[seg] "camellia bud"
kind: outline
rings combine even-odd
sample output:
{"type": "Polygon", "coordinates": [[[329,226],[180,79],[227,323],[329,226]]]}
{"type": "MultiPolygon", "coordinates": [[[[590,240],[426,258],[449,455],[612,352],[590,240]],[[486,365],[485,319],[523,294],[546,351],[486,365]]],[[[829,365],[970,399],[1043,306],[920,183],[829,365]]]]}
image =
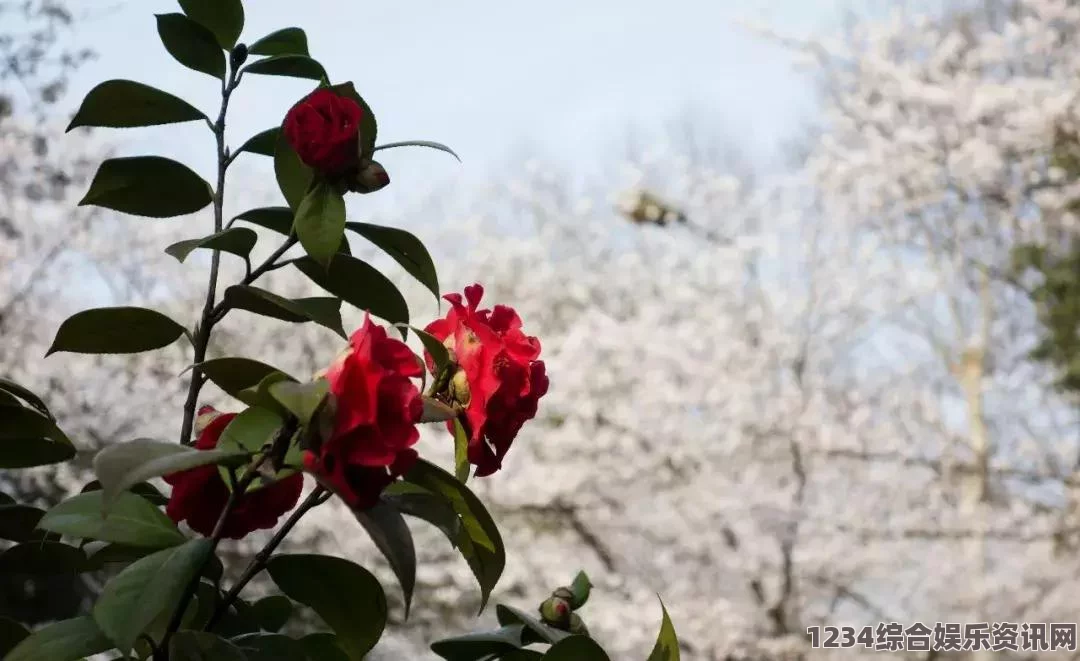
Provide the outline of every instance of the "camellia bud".
{"type": "Polygon", "coordinates": [[[540,614],[545,623],[557,628],[566,630],[570,624],[571,618],[571,610],[569,602],[563,599],[553,596],[542,603],[539,609],[540,614]]]}
{"type": "Polygon", "coordinates": [[[354,182],[349,190],[365,194],[377,191],[385,187],[391,182],[387,172],[378,162],[371,161],[362,164],[354,182]]]}
{"type": "Polygon", "coordinates": [[[239,43],[230,51],[230,65],[234,71],[244,64],[248,56],[249,52],[247,47],[244,43],[239,43]]]}
{"type": "Polygon", "coordinates": [[[576,613],[570,613],[569,629],[570,633],[588,636],[589,632],[581,617],[576,613]]]}
{"type": "Polygon", "coordinates": [[[464,369],[458,369],[450,381],[450,387],[449,392],[452,399],[462,405],[467,407],[471,399],[471,392],[467,376],[464,369]]]}

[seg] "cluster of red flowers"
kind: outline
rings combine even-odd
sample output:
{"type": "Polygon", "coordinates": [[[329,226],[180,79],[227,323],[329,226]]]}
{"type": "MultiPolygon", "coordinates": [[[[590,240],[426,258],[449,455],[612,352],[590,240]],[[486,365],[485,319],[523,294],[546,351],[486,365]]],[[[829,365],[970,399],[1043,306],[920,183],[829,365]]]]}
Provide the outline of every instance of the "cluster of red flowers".
{"type": "MultiPolygon", "coordinates": [[[[333,405],[334,426],[328,437],[303,452],[303,468],[355,509],[373,507],[384,488],[411,468],[418,456],[413,447],[420,437],[417,427],[423,413],[423,401],[416,382],[424,369],[410,349],[368,318],[351,337],[348,348],[325,372],[333,405]]],[[[458,293],[443,297],[452,304],[446,316],[429,324],[425,330],[444,342],[449,350],[453,372],[446,391],[437,395],[462,412],[460,419],[469,435],[468,459],[476,468],[476,476],[487,476],[498,470],[512,442],[524,423],[536,415],[538,400],[547,392],[548,382],[538,340],[521,331],[521,320],[513,308],[497,305],[492,310],[477,309],[484,290],[479,284],[465,288],[464,300],[458,293]]],[[[193,530],[209,536],[228,498],[228,490],[216,467],[206,465],[166,477],[174,487],[166,513],[177,522],[186,519],[193,530]]],[[[222,530],[225,537],[239,538],[253,530],[272,527],[279,517],[296,506],[302,488],[302,475],[296,474],[239,497],[222,530]]],[[[201,430],[195,447],[202,450],[215,447],[223,431],[235,414],[220,414],[207,407],[200,411],[201,430]]],[[[434,375],[436,370],[432,357],[425,352],[426,363],[434,375]]],[[[452,436],[454,423],[447,423],[452,436]]]]}

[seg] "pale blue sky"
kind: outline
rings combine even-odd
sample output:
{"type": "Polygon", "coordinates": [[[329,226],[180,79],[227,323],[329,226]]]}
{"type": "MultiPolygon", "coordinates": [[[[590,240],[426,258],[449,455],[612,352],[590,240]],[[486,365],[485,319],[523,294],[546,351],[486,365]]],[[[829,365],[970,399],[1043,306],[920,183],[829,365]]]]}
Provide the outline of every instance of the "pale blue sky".
{"type": "MultiPolygon", "coordinates": [[[[384,160],[399,191],[454,177],[480,177],[502,168],[514,155],[531,151],[583,170],[605,162],[604,153],[634,124],[646,131],[690,108],[716,131],[733,135],[748,152],[761,159],[804,118],[813,115],[813,100],[805,80],[791,69],[786,53],[735,26],[738,17],[768,18],[771,23],[798,32],[821,28],[837,15],[838,0],[548,0],[541,2],[478,0],[393,0],[250,0],[243,40],[249,43],[276,28],[295,25],[307,30],[314,56],[323,62],[335,82],[352,79],[379,116],[380,142],[429,138],[449,144],[463,156],[463,167],[445,155],[425,150],[386,151],[384,160]]],[[[216,80],[175,64],[160,45],[152,14],[179,11],[176,0],[119,0],[117,8],[85,24],[79,35],[102,53],[76,77],[69,103],[76,104],[91,87],[106,78],[129,78],[156,85],[191,100],[212,116],[216,108],[216,80]]],[[[250,76],[241,88],[231,112],[230,142],[235,146],[248,136],[279,122],[286,107],[312,87],[311,81],[250,76]]],[[[150,152],[177,157],[209,176],[211,147],[205,126],[192,125],[108,134],[125,140],[118,149],[125,153],[150,152]]]]}

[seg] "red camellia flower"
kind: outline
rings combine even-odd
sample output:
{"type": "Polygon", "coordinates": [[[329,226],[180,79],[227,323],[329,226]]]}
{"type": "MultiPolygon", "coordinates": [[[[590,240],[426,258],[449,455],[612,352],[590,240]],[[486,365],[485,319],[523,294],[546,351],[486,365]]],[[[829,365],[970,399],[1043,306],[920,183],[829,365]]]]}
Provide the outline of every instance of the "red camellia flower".
{"type": "Polygon", "coordinates": [[[402,342],[388,337],[385,329],[365,317],[364,325],[351,336],[348,349],[327,370],[325,375],[335,406],[333,431],[328,439],[323,439],[319,448],[304,451],[304,466],[356,510],[373,507],[384,488],[411,468],[417,459],[417,453],[411,448],[419,439],[418,423],[423,413],[423,403],[419,390],[411,379],[422,376],[422,368],[412,351],[402,342]]]}
{"type": "MultiPolygon", "coordinates": [[[[229,491],[216,466],[208,465],[164,476],[164,480],[173,487],[166,510],[167,515],[175,522],[186,520],[193,530],[205,536],[210,536],[229,496],[229,491]]],[[[293,508],[300,497],[303,485],[303,475],[297,473],[267,486],[240,496],[224,523],[222,536],[238,540],[254,530],[272,528],[281,516],[293,508]]],[[[215,448],[224,429],[237,414],[219,412],[206,405],[199,410],[200,431],[195,446],[199,450],[207,450],[215,448]]]]}
{"type": "Polygon", "coordinates": [[[319,88],[291,109],[286,115],[283,127],[284,134],[290,145],[305,164],[326,176],[338,176],[358,168],[360,163],[359,142],[360,121],[363,113],[361,106],[352,98],[340,95],[328,88],[319,88]]]}
{"type": "MultiPolygon", "coordinates": [[[[443,296],[452,306],[446,317],[430,323],[425,330],[446,344],[459,368],[450,383],[451,396],[465,408],[464,426],[469,435],[468,460],[477,467],[475,476],[487,476],[498,470],[513,440],[525,422],[535,416],[539,399],[547,392],[549,385],[544,363],[538,359],[541,348],[537,338],[524,334],[521,329],[522,322],[514,309],[498,304],[493,310],[477,309],[483,294],[482,286],[475,284],[464,289],[465,304],[458,293],[443,296]]],[[[429,368],[434,371],[431,355],[425,354],[429,368]]],[[[447,427],[453,432],[453,421],[447,427]]]]}

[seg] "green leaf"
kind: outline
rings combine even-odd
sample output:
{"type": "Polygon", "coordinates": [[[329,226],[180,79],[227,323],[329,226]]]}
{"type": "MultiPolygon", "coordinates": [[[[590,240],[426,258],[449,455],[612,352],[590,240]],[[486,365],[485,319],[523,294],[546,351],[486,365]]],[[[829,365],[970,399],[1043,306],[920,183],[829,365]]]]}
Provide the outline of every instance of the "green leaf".
{"type": "Polygon", "coordinates": [[[143,547],[134,547],[97,541],[85,542],[82,548],[87,555],[88,571],[99,571],[105,569],[110,565],[118,564],[125,566],[160,549],[155,549],[143,547]]]}
{"type": "Polygon", "coordinates": [[[179,4],[187,16],[209,30],[215,37],[221,48],[229,50],[234,47],[243,29],[245,20],[243,4],[241,0],[179,0],[179,4]]]}
{"type": "Polygon", "coordinates": [[[247,73],[265,75],[282,76],[309,79],[320,81],[328,78],[323,65],[307,55],[291,54],[281,54],[257,61],[244,67],[243,71],[247,73]]]}
{"type": "Polygon", "coordinates": [[[370,106],[357,92],[352,81],[331,86],[332,90],[341,95],[349,97],[358,103],[362,110],[360,128],[360,150],[362,159],[370,159],[374,153],[375,144],[377,136],[377,124],[374,112],[370,106]]]}
{"type": "Polygon", "coordinates": [[[499,661],[538,661],[543,658],[543,654],[537,651],[522,648],[505,654],[499,658],[499,661]]]}
{"type": "Polygon", "coordinates": [[[281,191],[291,210],[296,210],[299,205],[306,195],[315,178],[314,170],[306,165],[292,148],[285,136],[283,130],[279,133],[274,155],[275,176],[281,191]]]}
{"type": "Polygon", "coordinates": [[[41,509],[27,505],[11,504],[1,504],[0,509],[0,539],[18,542],[28,542],[41,537],[40,531],[34,531],[45,512],[41,509]]]}
{"type": "Polygon", "coordinates": [[[516,624],[524,625],[523,640],[526,645],[538,642],[554,644],[570,636],[570,633],[548,626],[530,615],[516,608],[503,604],[497,604],[496,609],[497,620],[501,627],[516,624]]]}
{"type": "Polygon", "coordinates": [[[323,289],[359,309],[368,311],[372,314],[392,323],[399,322],[408,323],[408,307],[406,301],[393,283],[377,270],[368,264],[348,255],[338,254],[330,264],[329,269],[325,269],[311,258],[307,256],[292,263],[295,267],[323,289]]]}
{"type": "Polygon", "coordinates": [[[501,575],[505,565],[505,550],[497,527],[481,501],[463,484],[447,472],[421,458],[405,476],[405,480],[447,500],[461,521],[461,528],[456,540],[456,545],[468,563],[478,581],[482,593],[481,612],[486,605],[489,596],[501,575]]]}
{"type": "Polygon", "coordinates": [[[409,232],[396,228],[357,222],[347,222],[346,228],[360,235],[385,252],[438,298],[440,295],[438,278],[433,260],[422,242],[409,232]]]}
{"type": "Polygon", "coordinates": [[[70,317],[61,324],[46,356],[60,351],[87,354],[121,354],[138,353],[168,346],[186,332],[185,328],[161,312],[137,307],[111,307],[85,310],[70,317]]]}
{"type": "Polygon", "coordinates": [[[321,632],[303,636],[299,640],[311,661],[349,661],[349,657],[338,643],[337,636],[331,633],[321,632]]]}
{"type": "Polygon", "coordinates": [[[303,644],[299,641],[284,635],[259,633],[251,633],[233,638],[232,642],[244,652],[247,661],[322,661],[321,657],[313,659],[307,653],[303,644]]]}
{"type": "Polygon", "coordinates": [[[391,504],[382,500],[373,507],[366,510],[354,510],[353,514],[369,535],[376,546],[386,559],[398,580],[402,590],[404,603],[405,619],[408,619],[415,584],[417,559],[412,534],[400,512],[391,504]]]}
{"type": "MultiPolygon", "coordinates": [[[[228,394],[235,397],[239,392],[252,387],[258,386],[261,381],[272,373],[284,373],[273,367],[252,359],[236,357],[226,357],[205,361],[197,366],[208,379],[228,394]]],[[[291,380],[296,381],[291,376],[285,375],[291,380]]]]}
{"type": "Polygon", "coordinates": [[[108,651],[113,647],[89,615],[52,623],[34,632],[24,639],[10,652],[4,657],[4,661],[78,661],[84,658],[108,651]]]}
{"type": "Polygon", "coordinates": [[[144,127],[200,120],[209,121],[206,115],[183,99],[148,85],[129,80],[113,79],[99,84],[88,93],[66,130],[70,131],[78,127],[98,127],[121,128],[144,127]]]}
{"type": "Polygon", "coordinates": [[[183,545],[163,550],[140,559],[109,580],[93,609],[93,616],[99,627],[116,645],[121,652],[127,654],[131,649],[136,639],[165,610],[175,608],[187,586],[199,573],[208,556],[212,553],[212,543],[210,539],[201,538],[188,541],[183,545]]]}
{"type": "Polygon", "coordinates": [[[341,337],[347,339],[342,323],[340,312],[341,299],[330,297],[312,297],[296,299],[288,299],[259,288],[248,285],[234,285],[225,290],[224,302],[229,308],[238,309],[289,322],[296,323],[314,322],[331,330],[341,337]]]}
{"type": "Polygon", "coordinates": [[[256,408],[252,407],[243,411],[230,421],[223,431],[217,447],[223,450],[238,450],[253,454],[261,450],[263,446],[271,441],[282,424],[282,419],[274,412],[264,408],[256,408]]]}
{"type": "Polygon", "coordinates": [[[385,595],[377,579],[359,565],[340,558],[311,554],[275,555],[268,564],[267,569],[272,579],[287,596],[312,608],[337,635],[337,643],[352,661],[361,661],[379,639],[385,627],[387,615],[387,605],[385,595]]]}
{"type": "Polygon", "coordinates": [[[425,147],[442,151],[451,155],[460,163],[461,159],[452,149],[447,146],[437,142],[420,140],[406,141],[385,144],[374,147],[374,151],[402,147],[412,146],[425,147]]]}
{"type": "Polygon", "coordinates": [[[555,644],[543,655],[543,659],[549,661],[610,661],[610,658],[600,646],[589,637],[581,635],[572,635],[555,644]]]}
{"type": "Polygon", "coordinates": [[[99,167],[86,194],[78,204],[82,206],[93,205],[132,215],[156,218],[167,218],[192,214],[208,206],[213,199],[213,191],[209,184],[187,166],[167,158],[155,156],[136,156],[107,159],[99,167]]]}
{"type": "Polygon", "coordinates": [[[437,641],[430,646],[433,652],[448,661],[472,661],[491,657],[500,658],[505,654],[523,647],[522,632],[524,628],[521,624],[514,624],[494,631],[473,633],[437,641]]]}
{"type": "Polygon", "coordinates": [[[455,478],[463,484],[466,484],[471,472],[471,466],[468,460],[468,450],[469,438],[460,419],[454,419],[454,448],[455,478]]]}
{"type": "Polygon", "coordinates": [[[680,651],[677,636],[665,606],[661,599],[662,614],[663,612],[662,624],[654,647],[647,661],[679,661],[680,657],[680,651]]]}
{"type": "Polygon", "coordinates": [[[430,354],[435,367],[435,374],[439,374],[442,370],[446,368],[449,362],[449,353],[447,347],[440,341],[436,337],[425,331],[416,327],[410,326],[409,328],[417,335],[428,354],[430,354]]]}
{"type": "Polygon", "coordinates": [[[573,599],[570,604],[573,610],[579,609],[586,604],[590,595],[592,585],[587,575],[584,571],[579,571],[573,580],[570,589],[573,595],[573,599]]]}
{"type": "Polygon", "coordinates": [[[292,601],[282,595],[271,595],[252,603],[252,612],[260,627],[267,631],[276,632],[285,626],[293,611],[292,601]]]}
{"type": "Polygon", "coordinates": [[[15,545],[0,553],[0,576],[20,575],[47,576],[72,575],[82,573],[90,569],[86,556],[80,549],[54,541],[40,541],[36,540],[15,545]]]}
{"type": "Polygon", "coordinates": [[[230,638],[245,634],[258,633],[260,629],[250,605],[242,599],[236,599],[227,611],[216,628],[221,635],[230,638]]]}
{"type": "Polygon", "coordinates": [[[346,211],[343,196],[327,183],[319,181],[307,194],[298,205],[294,222],[294,227],[301,244],[308,255],[325,268],[328,268],[341,243],[346,223],[346,211]]]}
{"type": "Polygon", "coordinates": [[[21,399],[29,404],[51,420],[55,420],[55,418],[51,413],[42,399],[26,388],[8,379],[0,377],[0,390],[11,394],[21,399]]]}
{"type": "Polygon", "coordinates": [[[249,661],[242,650],[232,643],[214,634],[198,631],[185,630],[177,632],[169,641],[169,661],[249,661]]]}
{"type": "Polygon", "coordinates": [[[301,28],[291,27],[275,31],[256,41],[249,48],[249,53],[253,55],[270,56],[289,54],[309,55],[308,44],[306,34],[301,28]]]}
{"type": "Polygon", "coordinates": [[[293,222],[293,211],[287,207],[266,207],[248,210],[234,218],[233,221],[242,220],[287,236],[291,233],[293,222]]]}
{"type": "Polygon", "coordinates": [[[0,406],[0,468],[12,469],[33,467],[63,462],[75,456],[76,451],[72,443],[53,421],[34,409],[20,406],[0,406]]]}
{"type": "Polygon", "coordinates": [[[268,390],[272,397],[297,418],[302,426],[308,425],[329,391],[329,385],[325,378],[306,383],[300,383],[280,381],[269,386],[268,390]]]}
{"type": "Polygon", "coordinates": [[[382,499],[404,514],[421,519],[439,528],[456,549],[462,529],[461,519],[447,500],[420,487],[398,480],[386,488],[382,495],[382,499]]]}
{"type": "Polygon", "coordinates": [[[23,640],[30,635],[30,631],[16,621],[4,617],[0,617],[0,658],[2,658],[18,645],[23,640]]]}
{"type": "Polygon", "coordinates": [[[204,465],[229,463],[238,464],[246,460],[246,453],[219,449],[207,450],[197,450],[183,445],[146,439],[137,439],[129,442],[109,446],[101,450],[93,460],[94,469],[103,487],[103,507],[110,507],[124,490],[148,479],[170,474],[204,465]]]}
{"type": "Polygon", "coordinates": [[[175,243],[166,248],[165,252],[183,263],[189,254],[198,248],[213,250],[218,250],[239,256],[247,260],[258,239],[258,235],[251,229],[233,227],[203,238],[186,240],[175,243]]]}
{"type": "Polygon", "coordinates": [[[177,13],[156,15],[158,33],[165,48],[176,61],[188,68],[225,80],[226,62],[225,56],[213,32],[183,14],[177,13]]]}
{"type": "MultiPolygon", "coordinates": [[[[164,496],[158,489],[149,483],[143,482],[130,487],[129,491],[140,496],[154,505],[159,506],[165,506],[168,502],[168,497],[164,496]]],[[[100,490],[102,488],[99,480],[93,480],[85,485],[79,493],[86,493],[100,490]]]]}
{"type": "Polygon", "coordinates": [[[275,127],[261,132],[252,137],[236,150],[236,154],[243,152],[252,153],[270,157],[274,156],[277,141],[280,130],[280,127],[275,127]]]}
{"type": "Polygon", "coordinates": [[[103,491],[90,491],[65,500],[48,511],[38,524],[39,528],[63,535],[85,539],[91,539],[139,547],[162,548],[184,543],[186,538],[169,518],[147,500],[130,492],[121,492],[104,518],[102,514],[105,508],[103,491]]]}
{"type": "Polygon", "coordinates": [[[282,381],[290,381],[290,377],[280,372],[272,372],[256,385],[240,391],[234,396],[239,400],[253,407],[258,407],[274,411],[284,419],[290,412],[279,404],[269,393],[269,386],[282,381]]]}

